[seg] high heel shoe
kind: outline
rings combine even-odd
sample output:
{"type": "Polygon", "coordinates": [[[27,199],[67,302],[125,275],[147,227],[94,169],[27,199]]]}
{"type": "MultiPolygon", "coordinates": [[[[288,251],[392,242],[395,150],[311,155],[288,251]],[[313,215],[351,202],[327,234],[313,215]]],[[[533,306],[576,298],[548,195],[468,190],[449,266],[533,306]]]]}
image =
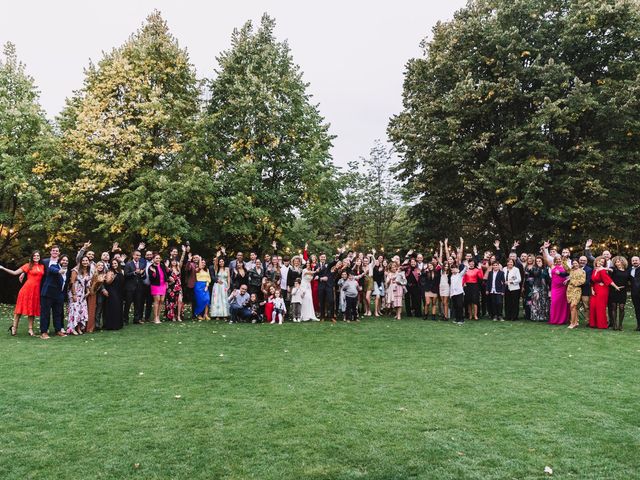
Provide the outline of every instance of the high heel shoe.
{"type": "Polygon", "coordinates": [[[13,325],[9,327],[8,330],[11,334],[11,336],[16,336],[17,334],[17,332],[14,326],[13,325]]]}

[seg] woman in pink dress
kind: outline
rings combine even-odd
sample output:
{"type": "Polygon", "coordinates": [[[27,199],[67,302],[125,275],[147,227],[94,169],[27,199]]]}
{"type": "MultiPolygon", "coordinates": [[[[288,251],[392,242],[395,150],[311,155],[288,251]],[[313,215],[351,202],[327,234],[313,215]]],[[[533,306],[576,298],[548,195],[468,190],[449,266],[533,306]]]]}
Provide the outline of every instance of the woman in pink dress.
{"type": "Polygon", "coordinates": [[[550,315],[549,324],[560,325],[565,324],[569,318],[570,310],[566,295],[567,287],[567,282],[569,274],[567,269],[562,263],[562,257],[558,254],[552,260],[548,253],[548,243],[545,243],[544,248],[545,257],[551,269],[551,286],[550,290],[551,294],[550,315]]]}
{"type": "Polygon", "coordinates": [[[14,312],[14,317],[12,325],[9,329],[12,335],[16,336],[19,322],[22,315],[28,316],[28,332],[30,336],[34,336],[33,327],[34,317],[40,316],[40,288],[42,279],[45,271],[44,266],[40,261],[40,252],[34,251],[29,262],[25,264],[20,268],[14,271],[0,265],[0,270],[15,276],[26,274],[26,281],[19,292],[14,312]]]}
{"type": "Polygon", "coordinates": [[[160,308],[164,303],[167,290],[167,282],[169,278],[169,273],[166,267],[162,262],[160,254],[156,253],[153,258],[152,263],[148,270],[150,281],[150,293],[153,298],[153,304],[154,324],[161,324],[160,315],[160,308]]]}

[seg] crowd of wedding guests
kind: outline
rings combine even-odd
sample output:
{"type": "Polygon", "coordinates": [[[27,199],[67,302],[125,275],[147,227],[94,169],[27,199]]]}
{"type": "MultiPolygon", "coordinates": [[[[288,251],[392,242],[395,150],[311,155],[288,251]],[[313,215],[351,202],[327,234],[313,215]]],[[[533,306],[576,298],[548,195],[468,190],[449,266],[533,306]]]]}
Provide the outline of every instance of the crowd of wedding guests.
{"type": "Polygon", "coordinates": [[[275,241],[272,253],[260,257],[253,251],[247,257],[240,251],[230,258],[222,247],[211,260],[192,252],[189,243],[171,249],[165,257],[141,244],[128,257],[115,242],[111,251],[102,253],[98,259],[87,241],[72,260],[55,245],[50,248],[49,257],[43,259],[38,251],[32,253],[30,261],[16,270],[0,269],[19,278],[23,285],[19,291],[10,333],[16,336],[21,316],[28,316],[28,334],[34,336],[34,318],[39,317],[40,338],[49,339],[51,319],[56,336],[80,335],[102,329],[117,330],[130,323],[137,324],[190,320],[204,321],[213,318],[230,322],[272,323],[318,321],[360,321],[361,317],[392,315],[400,321],[403,315],[433,320],[452,321],[458,325],[486,316],[494,321],[527,320],[577,328],[581,312],[591,328],[622,330],[628,291],[632,298],[638,330],[640,331],[640,257],[632,256],[630,265],[624,256],[613,256],[607,249],[595,258],[588,239],[582,255],[574,256],[568,248],[558,251],[546,241],[536,253],[518,252],[519,243],[515,242],[509,252],[502,251],[500,241],[496,240],[493,249],[480,255],[476,246],[466,251],[462,237],[456,249],[445,238],[437,252],[428,258],[411,250],[402,258],[397,255],[389,258],[375,250],[365,253],[339,248],[335,254],[310,254],[306,245],[300,256],[279,255],[275,241]]]}

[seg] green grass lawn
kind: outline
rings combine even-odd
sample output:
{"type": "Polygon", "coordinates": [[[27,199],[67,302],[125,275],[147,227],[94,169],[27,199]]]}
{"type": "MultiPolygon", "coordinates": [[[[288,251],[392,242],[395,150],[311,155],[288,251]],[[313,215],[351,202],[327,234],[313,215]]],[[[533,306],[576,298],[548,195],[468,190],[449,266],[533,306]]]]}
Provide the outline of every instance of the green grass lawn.
{"type": "MultiPolygon", "coordinates": [[[[217,322],[130,326],[121,331],[46,340],[26,337],[26,319],[21,323],[19,337],[1,336],[0,449],[0,479],[218,479],[412,479],[506,479],[545,478],[544,467],[550,466],[556,479],[628,479],[640,477],[640,389],[638,383],[640,336],[628,318],[625,332],[578,330],[522,322],[499,323],[483,320],[459,328],[451,323],[413,320],[368,319],[359,324],[228,325],[217,322]]],[[[0,311],[4,330],[9,326],[11,307],[3,306],[0,311]]]]}

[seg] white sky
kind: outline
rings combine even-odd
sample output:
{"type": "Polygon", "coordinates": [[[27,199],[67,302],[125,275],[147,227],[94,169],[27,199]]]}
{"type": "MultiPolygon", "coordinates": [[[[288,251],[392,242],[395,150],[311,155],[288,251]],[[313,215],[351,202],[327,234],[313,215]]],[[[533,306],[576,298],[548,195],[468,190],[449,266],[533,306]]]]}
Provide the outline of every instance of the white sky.
{"type": "Polygon", "coordinates": [[[422,55],[418,43],[430,33],[437,20],[450,20],[454,11],[464,6],[466,0],[335,1],[311,2],[283,0],[219,2],[211,1],[111,0],[106,2],[25,0],[1,3],[0,12],[0,44],[10,41],[16,44],[19,59],[26,64],[28,73],[33,76],[41,92],[41,103],[51,119],[62,109],[66,97],[82,85],[83,71],[90,59],[98,62],[103,52],[120,45],[137,29],[152,10],[158,8],[182,47],[186,47],[200,78],[213,76],[217,54],[229,47],[231,31],[249,19],[257,23],[265,11],[277,20],[276,35],[279,40],[288,40],[296,63],[300,66],[321,113],[332,126],[331,133],[337,136],[332,154],[337,165],[344,166],[348,161],[367,155],[376,138],[386,139],[386,128],[390,116],[400,111],[404,67],[408,59],[422,55]]]}

